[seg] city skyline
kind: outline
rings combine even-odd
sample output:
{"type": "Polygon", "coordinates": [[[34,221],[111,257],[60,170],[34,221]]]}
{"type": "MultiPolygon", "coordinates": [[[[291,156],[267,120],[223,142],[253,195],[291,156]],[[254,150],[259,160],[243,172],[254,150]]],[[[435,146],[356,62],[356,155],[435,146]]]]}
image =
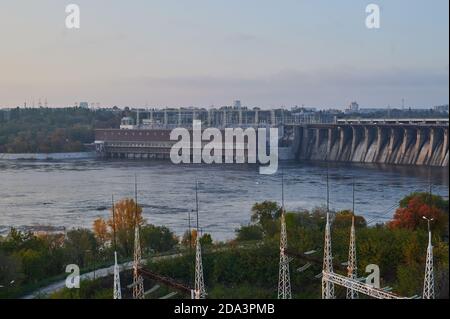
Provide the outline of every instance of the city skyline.
{"type": "Polygon", "coordinates": [[[3,42],[0,58],[0,107],[30,106],[34,97],[36,106],[47,97],[49,106],[69,106],[81,101],[100,102],[102,106],[216,106],[229,105],[237,98],[245,105],[265,108],[300,105],[343,109],[355,100],[363,107],[401,107],[403,98],[407,107],[429,107],[448,103],[449,96],[448,33],[448,1],[434,1],[432,5],[424,1],[372,1],[381,7],[381,29],[369,30],[365,25],[367,1],[343,1],[339,3],[294,1],[279,3],[268,1],[224,1],[183,3],[179,1],[137,1],[132,4],[115,1],[99,1],[94,3],[84,0],[74,1],[81,7],[81,27],[78,31],[65,29],[65,5],[46,0],[35,3],[20,1],[3,1],[0,7],[0,18],[4,26],[0,31],[3,42]]]}

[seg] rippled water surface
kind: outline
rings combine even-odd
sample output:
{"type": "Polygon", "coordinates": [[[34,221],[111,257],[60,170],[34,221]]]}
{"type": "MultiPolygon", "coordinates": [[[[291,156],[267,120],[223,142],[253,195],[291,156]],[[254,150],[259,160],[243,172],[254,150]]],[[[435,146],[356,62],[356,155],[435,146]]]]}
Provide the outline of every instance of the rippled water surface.
{"type": "MultiPolygon", "coordinates": [[[[326,201],[326,166],[318,164],[283,163],[278,175],[268,176],[259,175],[257,167],[240,165],[220,166],[181,166],[163,162],[108,162],[92,160],[52,162],[0,161],[0,232],[5,232],[10,227],[62,226],[67,227],[90,227],[96,218],[108,216],[112,193],[116,199],[134,196],[134,174],[138,175],[138,191],[139,203],[143,206],[145,218],[151,223],[168,226],[179,234],[188,228],[188,213],[195,208],[195,180],[199,179],[200,221],[204,231],[212,233],[215,239],[222,240],[232,238],[236,227],[250,222],[250,208],[256,202],[266,200],[281,201],[281,170],[285,176],[285,200],[287,209],[311,208],[324,205],[326,201]]],[[[413,191],[426,191],[431,178],[434,192],[448,197],[448,169],[435,168],[369,166],[337,164],[329,166],[330,186],[330,205],[333,210],[352,208],[352,178],[356,179],[356,211],[371,221],[384,221],[392,216],[395,206],[403,196],[413,191]]]]}

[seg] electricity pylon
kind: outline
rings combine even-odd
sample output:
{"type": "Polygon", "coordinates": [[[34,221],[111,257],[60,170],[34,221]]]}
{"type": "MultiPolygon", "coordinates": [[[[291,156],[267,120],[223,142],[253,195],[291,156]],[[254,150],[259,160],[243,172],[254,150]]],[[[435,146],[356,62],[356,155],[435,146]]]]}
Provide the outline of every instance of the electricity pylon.
{"type": "MultiPolygon", "coordinates": [[[[348,278],[357,280],[357,267],[356,246],[355,223],[355,184],[353,180],[353,201],[352,218],[352,222],[350,234],[350,240],[348,260],[348,264],[347,268],[348,272],[348,278]]],[[[351,288],[347,288],[347,299],[358,299],[358,292],[351,288]]]]}
{"type": "MultiPolygon", "coordinates": [[[[330,216],[329,209],[329,178],[328,167],[327,169],[327,211],[326,215],[325,238],[324,245],[323,268],[323,272],[329,273],[333,273],[333,260],[332,255],[331,236],[330,221],[329,214],[330,216]]],[[[330,281],[324,276],[322,278],[322,299],[335,299],[334,290],[334,284],[330,281]]]]}
{"type": "Polygon", "coordinates": [[[137,225],[136,224],[135,229],[134,249],[133,272],[133,299],[144,299],[144,292],[143,279],[139,272],[139,270],[141,263],[141,253],[139,233],[139,226],[137,225]]]}
{"type": "Polygon", "coordinates": [[[204,280],[202,261],[201,245],[200,240],[199,216],[198,192],[198,182],[196,182],[196,186],[195,190],[196,194],[196,218],[197,222],[196,239],[196,248],[195,271],[195,276],[194,299],[206,299],[206,290],[204,280]]]}
{"type": "Polygon", "coordinates": [[[195,299],[205,299],[206,297],[206,291],[204,282],[203,269],[202,262],[201,247],[199,235],[198,231],[197,230],[196,248],[196,252],[195,273],[195,280],[194,295],[195,299]]]}
{"type": "Polygon", "coordinates": [[[284,175],[282,175],[282,199],[281,222],[280,245],[280,254],[279,271],[278,294],[278,299],[292,299],[291,292],[290,276],[289,265],[289,257],[286,252],[287,250],[287,233],[285,220],[284,197],[284,175]]]}
{"type": "Polygon", "coordinates": [[[114,252],[115,259],[114,272],[114,284],[113,299],[122,299],[121,293],[120,274],[120,270],[117,261],[117,252],[114,252]]]}
{"type": "MultiPolygon", "coordinates": [[[[356,241],[355,231],[355,227],[354,223],[356,217],[352,216],[352,224],[350,234],[350,244],[349,249],[348,264],[347,268],[348,272],[348,277],[351,279],[357,279],[357,267],[356,250],[356,246],[355,239],[356,241]]],[[[348,289],[347,290],[347,299],[358,299],[358,292],[350,288],[348,289]]]]}
{"type": "Polygon", "coordinates": [[[434,219],[430,219],[423,217],[428,223],[428,229],[429,239],[428,243],[427,252],[425,272],[423,292],[422,299],[435,299],[434,282],[434,278],[433,255],[433,250],[430,223],[434,219]]]}
{"type": "Polygon", "coordinates": [[[137,178],[135,175],[135,217],[134,215],[135,223],[134,249],[133,270],[133,299],[144,299],[144,290],[143,279],[139,272],[139,269],[141,265],[141,252],[139,230],[138,212],[137,193],[137,178]]]}
{"type": "Polygon", "coordinates": [[[114,254],[115,261],[114,268],[114,280],[113,295],[113,299],[122,299],[121,293],[120,274],[120,269],[118,265],[117,259],[117,255],[116,234],[116,230],[115,211],[114,198],[112,195],[112,203],[113,225],[113,232],[114,254]]]}

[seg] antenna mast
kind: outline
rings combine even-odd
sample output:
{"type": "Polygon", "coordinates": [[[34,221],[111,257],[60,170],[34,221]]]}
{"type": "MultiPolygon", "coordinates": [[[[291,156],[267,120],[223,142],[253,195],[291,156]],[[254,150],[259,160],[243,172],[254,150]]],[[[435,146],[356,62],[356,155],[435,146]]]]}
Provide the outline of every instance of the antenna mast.
{"type": "Polygon", "coordinates": [[[286,253],[287,249],[287,233],[285,219],[284,193],[284,174],[282,171],[282,197],[281,220],[280,248],[279,276],[278,289],[278,299],[292,299],[291,292],[290,276],[289,265],[289,258],[286,253]]]}
{"type": "MultiPolygon", "coordinates": [[[[429,234],[427,250],[426,263],[424,280],[423,295],[423,299],[435,299],[434,280],[434,273],[433,254],[432,237],[431,228],[431,224],[432,218],[428,218],[424,216],[423,218],[427,221],[428,225],[428,234],[429,234]]],[[[429,171],[429,197],[430,209],[432,209],[433,202],[432,197],[431,171],[429,171]]]]}
{"type": "Polygon", "coordinates": [[[120,269],[118,265],[117,256],[116,232],[115,208],[114,201],[114,197],[112,194],[112,203],[113,225],[113,234],[114,256],[115,261],[114,268],[114,282],[113,295],[113,299],[122,299],[121,291],[120,276],[120,269]]]}
{"type": "MultiPolygon", "coordinates": [[[[333,273],[333,268],[331,238],[330,221],[329,214],[330,216],[329,207],[329,167],[327,164],[327,174],[326,178],[327,190],[327,210],[326,215],[325,238],[324,246],[323,267],[323,273],[333,273]]],[[[335,299],[334,290],[334,284],[326,279],[324,275],[322,278],[322,299],[335,299]]]]}
{"type": "MultiPolygon", "coordinates": [[[[348,264],[347,268],[348,272],[348,278],[356,280],[357,278],[357,270],[356,247],[355,223],[355,180],[353,177],[352,198],[352,221],[350,235],[350,240],[348,260],[348,264]]],[[[347,299],[358,299],[358,292],[351,288],[347,288],[347,299]]]]}
{"type": "Polygon", "coordinates": [[[133,299],[144,299],[144,291],[143,278],[139,273],[139,269],[141,265],[141,252],[139,231],[138,214],[137,191],[137,177],[135,174],[135,208],[134,221],[135,231],[134,248],[133,271],[133,299]]]}
{"type": "Polygon", "coordinates": [[[196,181],[195,194],[196,192],[196,221],[197,225],[196,234],[196,249],[195,272],[195,285],[193,295],[194,299],[206,299],[206,291],[204,282],[204,278],[202,262],[202,258],[199,228],[199,214],[198,191],[198,181],[196,181]]]}

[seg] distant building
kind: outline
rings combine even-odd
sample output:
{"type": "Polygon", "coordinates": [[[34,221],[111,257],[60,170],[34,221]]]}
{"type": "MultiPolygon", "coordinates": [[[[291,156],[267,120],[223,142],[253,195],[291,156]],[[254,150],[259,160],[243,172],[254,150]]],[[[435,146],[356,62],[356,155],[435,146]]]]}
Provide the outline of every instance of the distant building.
{"type": "Polygon", "coordinates": [[[317,112],[317,108],[315,107],[301,106],[303,107],[300,107],[296,106],[292,108],[292,112],[295,113],[313,113],[317,112]]]}
{"type": "Polygon", "coordinates": [[[120,129],[134,129],[135,127],[134,123],[134,119],[130,117],[123,117],[121,121],[120,129]]]}
{"type": "Polygon", "coordinates": [[[234,100],[233,107],[233,108],[238,109],[240,109],[242,107],[241,102],[240,100],[236,100],[235,102],[234,100]]]}
{"type": "Polygon", "coordinates": [[[355,102],[350,103],[350,105],[348,107],[345,111],[345,113],[358,113],[359,111],[359,105],[358,103],[354,101],[355,102]]]}
{"type": "Polygon", "coordinates": [[[80,102],[79,107],[85,109],[89,109],[89,103],[87,102],[80,102]]]}
{"type": "Polygon", "coordinates": [[[442,113],[449,113],[449,105],[441,105],[439,106],[434,106],[433,109],[434,111],[442,113]]]}

